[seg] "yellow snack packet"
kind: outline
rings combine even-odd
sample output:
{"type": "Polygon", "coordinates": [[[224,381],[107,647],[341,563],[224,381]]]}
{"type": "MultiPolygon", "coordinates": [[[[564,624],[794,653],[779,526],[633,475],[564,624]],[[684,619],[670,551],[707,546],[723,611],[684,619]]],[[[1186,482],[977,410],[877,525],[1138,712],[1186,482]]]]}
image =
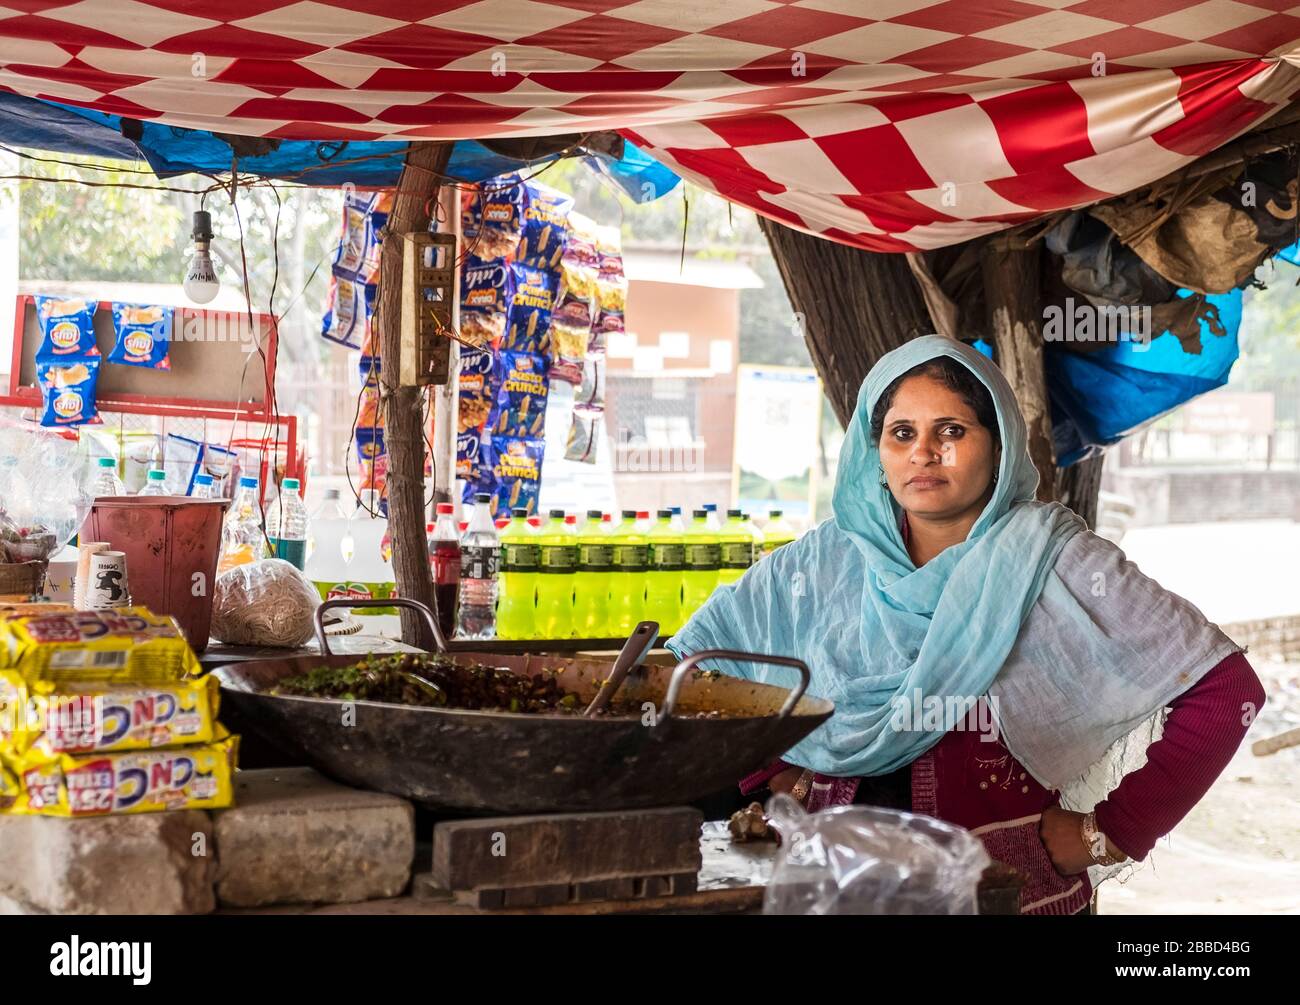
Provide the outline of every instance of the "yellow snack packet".
{"type": "Polygon", "coordinates": [[[218,809],[233,805],[233,782],[239,738],[219,727],[220,737],[213,742],[149,750],[47,757],[34,750],[16,759],[0,757],[0,813],[78,817],[188,809],[218,809]]]}
{"type": "Polygon", "coordinates": [[[208,675],[191,682],[139,685],[83,683],[63,684],[40,680],[29,682],[15,670],[0,671],[0,752],[15,758],[34,749],[48,758],[64,753],[84,753],[144,749],[213,741],[218,727],[219,681],[208,675]]]}
{"type": "Polygon", "coordinates": [[[162,683],[200,674],[199,662],[174,620],[139,606],[110,610],[31,615],[0,620],[0,668],[16,670],[30,681],[47,680],[65,684],[103,682],[162,683]]]}

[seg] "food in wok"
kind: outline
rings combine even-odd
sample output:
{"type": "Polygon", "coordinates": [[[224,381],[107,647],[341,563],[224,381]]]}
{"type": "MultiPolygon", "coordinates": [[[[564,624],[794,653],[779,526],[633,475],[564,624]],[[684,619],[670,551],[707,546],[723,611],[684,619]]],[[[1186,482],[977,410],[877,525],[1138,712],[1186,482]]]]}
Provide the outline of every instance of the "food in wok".
{"type": "MultiPolygon", "coordinates": [[[[365,657],[353,664],[335,667],[321,666],[298,675],[282,679],[270,693],[279,696],[309,697],[347,701],[369,701],[404,705],[531,714],[581,714],[587,705],[577,693],[564,689],[557,680],[557,671],[544,670],[529,675],[479,663],[460,663],[445,655],[428,653],[403,653],[365,657]]],[[[642,716],[642,703],[618,700],[616,696],[602,716],[642,716]]],[[[714,710],[688,713],[693,718],[721,718],[725,713],[714,710]]],[[[698,671],[698,676],[717,676],[715,671],[698,671]]]]}

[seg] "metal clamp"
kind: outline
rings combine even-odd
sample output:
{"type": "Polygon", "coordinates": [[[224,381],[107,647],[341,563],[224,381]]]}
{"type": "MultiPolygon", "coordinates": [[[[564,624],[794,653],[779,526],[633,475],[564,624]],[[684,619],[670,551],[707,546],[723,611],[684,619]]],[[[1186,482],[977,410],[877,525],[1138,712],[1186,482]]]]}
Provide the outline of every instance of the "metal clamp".
{"type": "Polygon", "coordinates": [[[432,633],[437,652],[444,654],[447,650],[447,641],[442,632],[433,613],[428,606],[411,598],[399,597],[360,599],[336,598],[324,600],[316,610],[314,617],[316,639],[320,647],[322,656],[331,656],[325,631],[323,616],[326,610],[338,608],[381,607],[403,607],[416,611],[421,614],[432,633]]]}
{"type": "Polygon", "coordinates": [[[692,654],[679,662],[673,672],[659,717],[660,722],[671,716],[687,673],[694,669],[698,663],[708,659],[728,659],[737,661],[785,666],[796,669],[800,675],[800,681],[778,713],[778,719],[787,718],[807,690],[811,677],[810,670],[804,662],[796,658],[719,649],[711,649],[692,654]]]}

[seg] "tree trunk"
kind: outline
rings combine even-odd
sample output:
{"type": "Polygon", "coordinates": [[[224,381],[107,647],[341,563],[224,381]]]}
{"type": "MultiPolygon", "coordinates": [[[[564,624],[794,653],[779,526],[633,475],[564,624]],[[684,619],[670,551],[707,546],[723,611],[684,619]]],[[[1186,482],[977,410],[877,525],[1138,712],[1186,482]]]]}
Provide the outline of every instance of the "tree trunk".
{"type": "Polygon", "coordinates": [[[1080,461],[1068,468],[1057,469],[1056,490],[1058,500],[1083,518],[1090,530],[1096,530],[1104,454],[1099,454],[1080,461]]]}
{"type": "Polygon", "coordinates": [[[1029,454],[1040,475],[1037,497],[1041,502],[1056,499],[1057,474],[1052,436],[1051,413],[1045,379],[1039,283],[1041,260],[1041,245],[1020,246],[1012,240],[993,238],[985,246],[982,261],[989,326],[999,365],[1014,391],[1026,423],[1029,454]]]}
{"type": "Polygon", "coordinates": [[[791,320],[792,334],[805,336],[808,349],[840,424],[846,427],[855,407],[858,391],[869,370],[882,355],[912,339],[935,330],[905,255],[867,252],[798,231],[760,216],[758,221],[768,241],[795,313],[791,320]]]}
{"type": "MultiPolygon", "coordinates": [[[[410,144],[381,247],[379,294],[374,317],[381,353],[381,380],[384,390],[385,440],[388,453],[387,494],[397,593],[434,608],[434,594],[425,535],[424,486],[424,435],[422,418],[425,388],[397,386],[401,338],[402,243],[400,234],[427,230],[430,220],[429,209],[438,193],[440,173],[445,170],[451,149],[450,143],[423,142],[410,144]]],[[[403,642],[432,650],[434,642],[421,618],[411,611],[401,611],[403,642]]]]}

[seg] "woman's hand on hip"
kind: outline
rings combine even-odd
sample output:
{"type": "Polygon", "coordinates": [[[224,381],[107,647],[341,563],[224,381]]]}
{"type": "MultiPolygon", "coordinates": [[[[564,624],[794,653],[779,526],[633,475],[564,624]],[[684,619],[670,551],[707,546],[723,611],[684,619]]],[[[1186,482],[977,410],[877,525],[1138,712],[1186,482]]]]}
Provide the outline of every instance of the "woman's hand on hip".
{"type": "Polygon", "coordinates": [[[1040,837],[1058,874],[1068,876],[1080,873],[1093,864],[1093,858],[1083,839],[1082,830],[1083,814],[1064,810],[1059,807],[1050,807],[1042,812],[1039,831],[1040,837]]]}
{"type": "Polygon", "coordinates": [[[768,783],[771,794],[790,793],[793,787],[798,781],[803,771],[802,767],[792,766],[773,776],[768,783]]]}

